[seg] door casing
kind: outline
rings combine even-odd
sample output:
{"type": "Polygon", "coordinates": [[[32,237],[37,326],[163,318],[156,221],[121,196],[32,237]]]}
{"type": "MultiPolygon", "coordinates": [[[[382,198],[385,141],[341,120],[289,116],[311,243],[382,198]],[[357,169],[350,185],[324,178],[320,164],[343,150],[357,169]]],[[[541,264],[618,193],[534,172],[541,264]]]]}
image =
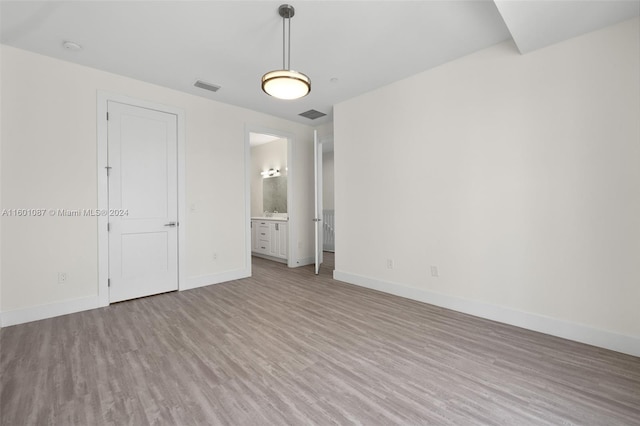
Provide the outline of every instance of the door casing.
{"type": "Polygon", "coordinates": [[[315,274],[318,275],[320,266],[323,262],[323,253],[322,249],[323,237],[323,181],[323,171],[322,167],[323,161],[323,146],[318,137],[317,128],[314,132],[314,229],[315,239],[314,243],[315,265],[315,274]]]}
{"type": "MultiPolygon", "coordinates": [[[[108,143],[107,120],[107,101],[113,101],[139,107],[175,114],[177,118],[177,143],[178,203],[178,291],[185,285],[186,249],[186,208],[185,185],[185,128],[184,111],[179,108],[142,100],[115,93],[103,91],[97,91],[97,160],[98,210],[108,210],[108,202],[107,155],[108,143]]],[[[99,307],[109,306],[109,290],[108,286],[109,270],[109,238],[107,229],[108,217],[102,215],[97,217],[98,225],[98,297],[99,307]]]]}

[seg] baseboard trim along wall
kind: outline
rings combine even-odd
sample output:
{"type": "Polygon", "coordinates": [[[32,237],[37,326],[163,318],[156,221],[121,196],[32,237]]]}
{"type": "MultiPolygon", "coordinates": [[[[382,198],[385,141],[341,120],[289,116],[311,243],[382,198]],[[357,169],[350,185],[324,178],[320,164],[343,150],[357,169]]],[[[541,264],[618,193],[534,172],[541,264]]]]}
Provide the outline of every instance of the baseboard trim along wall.
{"type": "Polygon", "coordinates": [[[380,291],[483,318],[587,344],[635,356],[640,356],[640,338],[611,332],[563,320],[511,309],[499,306],[437,293],[396,283],[379,280],[372,278],[335,270],[334,279],[348,283],[380,291]]]}
{"type": "Polygon", "coordinates": [[[309,257],[305,258],[302,258],[298,259],[295,266],[296,268],[299,267],[315,264],[315,257],[309,257]]]}
{"type": "Polygon", "coordinates": [[[5,327],[64,315],[94,309],[99,307],[99,301],[97,296],[87,297],[31,307],[3,312],[0,315],[0,326],[5,327]]]}
{"type": "MultiPolygon", "coordinates": [[[[100,307],[98,296],[92,296],[90,297],[70,300],[32,307],[3,312],[0,313],[0,327],[5,327],[60,316],[88,310],[95,309],[100,307]]],[[[180,286],[179,291],[187,290],[205,286],[234,280],[249,277],[251,273],[245,269],[240,269],[217,274],[204,275],[198,277],[188,278],[185,285],[180,286]]]]}
{"type": "Polygon", "coordinates": [[[244,268],[242,269],[233,270],[215,274],[210,274],[187,278],[185,285],[180,285],[180,291],[193,289],[206,286],[235,280],[250,277],[251,274],[249,269],[244,268]]]}

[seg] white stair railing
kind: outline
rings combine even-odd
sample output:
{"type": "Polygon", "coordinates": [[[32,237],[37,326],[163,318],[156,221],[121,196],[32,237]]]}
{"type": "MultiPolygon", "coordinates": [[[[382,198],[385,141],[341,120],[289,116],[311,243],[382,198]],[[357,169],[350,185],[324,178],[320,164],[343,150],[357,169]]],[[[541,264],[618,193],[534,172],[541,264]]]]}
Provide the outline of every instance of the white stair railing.
{"type": "Polygon", "coordinates": [[[335,249],[335,229],[334,210],[323,210],[323,222],[322,220],[323,228],[323,250],[333,252],[335,249]]]}

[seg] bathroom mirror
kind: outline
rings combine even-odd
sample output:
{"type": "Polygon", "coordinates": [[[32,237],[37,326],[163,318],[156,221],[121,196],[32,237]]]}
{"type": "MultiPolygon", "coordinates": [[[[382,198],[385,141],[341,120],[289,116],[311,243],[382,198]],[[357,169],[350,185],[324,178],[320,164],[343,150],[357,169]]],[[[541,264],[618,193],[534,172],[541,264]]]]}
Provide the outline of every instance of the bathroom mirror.
{"type": "Polygon", "coordinates": [[[276,176],[276,177],[263,178],[263,207],[264,211],[270,212],[287,213],[287,176],[276,176]]]}

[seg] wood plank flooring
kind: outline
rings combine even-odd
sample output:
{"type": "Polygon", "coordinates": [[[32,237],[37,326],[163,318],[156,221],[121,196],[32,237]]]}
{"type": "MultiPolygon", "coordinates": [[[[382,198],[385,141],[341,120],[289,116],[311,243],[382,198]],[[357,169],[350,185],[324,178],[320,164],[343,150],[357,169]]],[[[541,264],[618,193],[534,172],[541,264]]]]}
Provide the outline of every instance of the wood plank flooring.
{"type": "Polygon", "coordinates": [[[311,267],[288,269],[285,265],[254,258],[253,278],[116,304],[106,308],[4,328],[0,333],[0,424],[5,425],[349,425],[497,424],[508,425],[640,425],[640,358],[625,355],[481,319],[331,280],[331,255],[326,253],[327,263],[320,276],[313,276],[311,267]]]}

